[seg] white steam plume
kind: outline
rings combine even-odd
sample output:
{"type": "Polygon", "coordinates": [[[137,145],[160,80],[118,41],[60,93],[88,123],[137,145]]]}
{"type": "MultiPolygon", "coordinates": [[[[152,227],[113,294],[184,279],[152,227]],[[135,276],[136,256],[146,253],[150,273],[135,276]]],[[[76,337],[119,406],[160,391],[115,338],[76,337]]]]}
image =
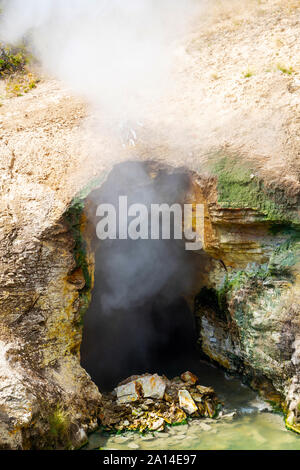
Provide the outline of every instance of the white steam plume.
{"type": "Polygon", "coordinates": [[[30,37],[34,52],[46,70],[66,82],[78,92],[84,95],[94,104],[112,116],[119,118],[123,115],[137,117],[136,112],[140,114],[148,102],[159,96],[169,79],[174,49],[174,42],[183,32],[199,5],[199,0],[11,0],[4,0],[4,12],[0,28],[1,40],[14,43],[26,36],[30,37]]]}

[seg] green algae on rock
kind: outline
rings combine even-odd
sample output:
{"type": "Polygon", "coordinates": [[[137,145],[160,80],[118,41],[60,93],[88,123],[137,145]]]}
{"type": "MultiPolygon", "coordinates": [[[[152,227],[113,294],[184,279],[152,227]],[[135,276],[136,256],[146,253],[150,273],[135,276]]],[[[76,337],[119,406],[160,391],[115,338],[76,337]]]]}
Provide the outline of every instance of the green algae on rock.
{"type": "Polygon", "coordinates": [[[237,155],[225,155],[219,154],[212,159],[211,168],[212,173],[217,176],[218,200],[219,204],[223,207],[232,208],[251,208],[261,212],[261,218],[265,221],[270,221],[295,223],[299,224],[300,220],[298,210],[299,201],[294,197],[288,196],[285,191],[277,186],[267,185],[263,179],[258,177],[254,169],[249,166],[246,162],[237,155]]]}

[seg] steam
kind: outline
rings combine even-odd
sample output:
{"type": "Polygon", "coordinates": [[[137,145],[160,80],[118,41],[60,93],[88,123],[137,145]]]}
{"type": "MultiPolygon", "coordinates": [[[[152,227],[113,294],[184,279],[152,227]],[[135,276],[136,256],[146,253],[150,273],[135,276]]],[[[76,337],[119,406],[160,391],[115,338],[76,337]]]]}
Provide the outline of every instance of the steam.
{"type": "MultiPolygon", "coordinates": [[[[100,285],[106,286],[101,297],[101,309],[106,313],[123,308],[132,308],[139,307],[159,295],[167,302],[178,296],[184,295],[189,291],[193,275],[193,266],[190,261],[192,256],[185,249],[183,240],[151,240],[121,240],[118,236],[116,240],[101,240],[99,249],[101,260],[100,267],[104,278],[100,285]]],[[[190,181],[188,176],[181,173],[170,175],[162,173],[154,182],[146,172],[142,163],[129,162],[116,166],[100,189],[90,196],[96,204],[108,202],[113,205],[118,213],[118,197],[125,194],[128,198],[128,206],[135,203],[144,204],[149,210],[149,226],[151,226],[150,207],[153,203],[161,204],[166,203],[170,205],[182,202],[189,188],[190,181]]],[[[128,217],[128,226],[131,220],[135,217],[128,217]]]]}
{"type": "MultiPolygon", "coordinates": [[[[4,13],[0,27],[1,40],[15,44],[25,37],[44,69],[68,84],[75,91],[84,96],[104,120],[118,133],[123,141],[135,141],[134,125],[138,125],[147,113],[148,108],[160,98],[170,83],[178,43],[201,0],[25,0],[5,0],[4,13]]],[[[179,344],[184,348],[191,349],[194,320],[182,297],[188,292],[194,271],[190,258],[183,246],[168,240],[146,241],[139,240],[135,241],[108,240],[100,245],[91,307],[86,316],[82,352],[82,363],[98,384],[110,384],[135,372],[145,372],[158,364],[162,365],[162,360],[168,340],[173,342],[172,361],[182,358],[181,352],[177,358],[174,349],[179,344]],[[186,318],[188,334],[181,328],[186,318]],[[156,364],[150,361],[156,355],[156,364]]],[[[129,195],[131,201],[149,205],[154,202],[172,204],[183,200],[182,189],[187,190],[187,182],[179,178],[158,178],[155,185],[142,166],[131,165],[113,173],[100,192],[95,195],[97,205],[101,202],[117,203],[117,195],[129,195]]]]}
{"type": "Polygon", "coordinates": [[[70,85],[74,90],[83,95],[91,102],[111,117],[130,116],[136,118],[137,113],[141,114],[141,109],[146,108],[148,103],[159,96],[170,79],[176,41],[183,34],[199,3],[195,0],[36,0],[4,0],[4,14],[0,28],[2,41],[16,43],[25,37],[29,38],[33,51],[45,69],[70,85]]]}
{"type": "MultiPolygon", "coordinates": [[[[90,308],[86,315],[81,352],[82,364],[102,390],[114,387],[120,380],[137,373],[152,372],[168,373],[173,376],[194,366],[196,354],[195,347],[196,341],[195,320],[183,297],[191,292],[196,273],[196,264],[200,258],[185,250],[183,240],[135,240],[107,239],[100,242],[96,257],[95,287],[90,308]]],[[[168,174],[164,171],[153,180],[146,172],[142,163],[129,162],[116,166],[100,189],[93,192],[90,197],[96,204],[108,202],[118,208],[118,196],[127,194],[129,204],[142,203],[149,207],[153,203],[169,203],[182,202],[190,184],[189,177],[183,173],[168,174]]]]}

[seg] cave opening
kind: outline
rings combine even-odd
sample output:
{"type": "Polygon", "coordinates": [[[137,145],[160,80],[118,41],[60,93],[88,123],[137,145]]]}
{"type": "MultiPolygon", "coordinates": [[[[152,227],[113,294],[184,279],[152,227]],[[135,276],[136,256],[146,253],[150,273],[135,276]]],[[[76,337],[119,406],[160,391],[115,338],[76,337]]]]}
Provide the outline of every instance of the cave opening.
{"type": "MultiPolygon", "coordinates": [[[[203,254],[185,250],[184,240],[175,239],[173,232],[170,239],[121,239],[118,231],[115,239],[98,240],[95,258],[95,278],[91,303],[84,319],[83,338],[81,348],[81,363],[102,392],[111,390],[121,381],[130,376],[146,373],[156,373],[174,377],[187,370],[195,373],[199,370],[200,355],[197,343],[198,334],[196,320],[194,313],[194,302],[199,274],[203,269],[205,261],[203,254]]],[[[126,162],[114,168],[101,188],[94,190],[88,198],[94,212],[97,205],[105,203],[113,204],[119,216],[118,197],[126,195],[128,199],[128,204],[143,204],[148,207],[153,203],[164,204],[183,203],[191,194],[191,176],[181,169],[176,170],[172,169],[157,170],[144,164],[133,162],[126,162]]],[[[92,222],[96,227],[96,219],[92,222]]]]}

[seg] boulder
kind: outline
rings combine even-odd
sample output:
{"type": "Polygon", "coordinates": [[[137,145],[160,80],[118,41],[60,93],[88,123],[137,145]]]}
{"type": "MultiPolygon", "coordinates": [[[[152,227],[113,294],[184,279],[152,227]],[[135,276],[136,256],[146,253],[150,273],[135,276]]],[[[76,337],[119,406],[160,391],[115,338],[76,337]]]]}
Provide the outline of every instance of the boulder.
{"type": "Polygon", "coordinates": [[[166,387],[166,383],[164,379],[156,374],[152,375],[146,375],[139,376],[134,380],[130,382],[126,383],[115,388],[115,392],[117,396],[118,403],[127,403],[138,400],[140,397],[158,399],[163,399],[166,387]]]}
{"type": "Polygon", "coordinates": [[[185,382],[193,384],[196,384],[198,381],[198,377],[189,371],[187,371],[182,374],[181,375],[181,379],[185,382]]]}
{"type": "Polygon", "coordinates": [[[134,382],[130,382],[124,385],[118,386],[115,390],[117,397],[117,402],[121,404],[122,403],[126,403],[138,400],[140,396],[139,390],[138,389],[137,384],[134,380],[134,382]]]}
{"type": "Polygon", "coordinates": [[[179,390],[178,395],[179,401],[179,405],[184,411],[190,415],[199,410],[195,403],[190,394],[187,390],[179,390]]]}
{"type": "Polygon", "coordinates": [[[166,387],[166,383],[164,379],[156,374],[153,375],[145,376],[144,376],[136,380],[141,385],[142,389],[143,397],[148,398],[163,399],[166,387]]]}

